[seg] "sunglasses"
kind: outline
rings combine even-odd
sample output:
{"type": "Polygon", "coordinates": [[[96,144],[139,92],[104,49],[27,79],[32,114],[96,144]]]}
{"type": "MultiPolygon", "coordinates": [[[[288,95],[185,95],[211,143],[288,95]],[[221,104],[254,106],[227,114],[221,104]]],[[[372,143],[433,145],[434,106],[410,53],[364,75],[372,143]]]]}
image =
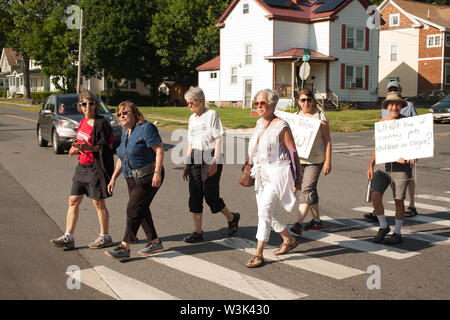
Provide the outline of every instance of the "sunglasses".
{"type": "Polygon", "coordinates": [[[312,102],[312,98],[303,98],[299,100],[301,101],[300,102],[304,103],[305,102],[312,102]]]}
{"type": "Polygon", "coordinates": [[[119,113],[116,115],[120,118],[123,114],[125,116],[129,114],[129,111],[123,111],[119,113]]]}
{"type": "Polygon", "coordinates": [[[88,102],[84,102],[78,103],[83,107],[87,107],[89,104],[89,106],[93,106],[97,103],[94,101],[90,101],[88,102]]]}
{"type": "Polygon", "coordinates": [[[261,101],[261,102],[256,101],[255,103],[254,101],[254,105],[257,106],[262,105],[260,106],[265,106],[266,104],[266,102],[265,101],[261,101]]]}

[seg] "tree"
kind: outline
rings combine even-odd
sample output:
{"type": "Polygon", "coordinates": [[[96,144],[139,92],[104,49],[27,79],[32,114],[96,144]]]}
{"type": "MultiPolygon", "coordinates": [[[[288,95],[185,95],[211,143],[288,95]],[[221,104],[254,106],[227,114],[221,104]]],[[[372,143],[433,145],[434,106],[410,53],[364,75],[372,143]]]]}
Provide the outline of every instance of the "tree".
{"type": "Polygon", "coordinates": [[[219,31],[214,25],[214,23],[227,6],[228,0],[158,0],[158,9],[153,19],[153,23],[147,36],[149,40],[157,49],[157,54],[161,59],[161,63],[166,77],[174,77],[178,82],[191,83],[196,83],[196,67],[219,54],[219,31]]]}

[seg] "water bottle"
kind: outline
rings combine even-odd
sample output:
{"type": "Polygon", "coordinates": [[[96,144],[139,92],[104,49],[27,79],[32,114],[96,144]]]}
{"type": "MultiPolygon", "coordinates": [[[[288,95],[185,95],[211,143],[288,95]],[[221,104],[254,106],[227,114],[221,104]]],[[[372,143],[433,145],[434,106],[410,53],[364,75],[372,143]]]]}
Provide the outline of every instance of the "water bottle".
{"type": "Polygon", "coordinates": [[[366,196],[365,201],[367,202],[371,202],[372,200],[371,188],[372,184],[372,180],[368,180],[368,182],[366,190],[366,196]]]}

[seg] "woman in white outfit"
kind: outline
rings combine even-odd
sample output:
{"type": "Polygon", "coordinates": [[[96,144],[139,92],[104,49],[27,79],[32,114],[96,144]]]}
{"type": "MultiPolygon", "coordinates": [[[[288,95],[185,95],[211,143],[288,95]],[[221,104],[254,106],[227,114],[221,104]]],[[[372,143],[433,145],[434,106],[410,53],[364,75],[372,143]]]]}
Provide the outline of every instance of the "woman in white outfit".
{"type": "Polygon", "coordinates": [[[300,243],[289,233],[285,224],[277,211],[281,207],[287,211],[291,211],[296,201],[295,193],[301,179],[291,168],[291,161],[295,166],[300,167],[294,140],[289,125],[283,120],[275,116],[274,112],[279,98],[276,92],[269,89],[258,91],[254,98],[254,105],[257,109],[259,118],[249,145],[249,161],[253,164],[251,175],[255,180],[255,187],[259,221],[256,237],[259,242],[254,256],[248,262],[246,266],[252,268],[264,265],[263,253],[264,247],[269,239],[271,227],[282,236],[283,242],[278,250],[273,251],[277,255],[286,254],[300,243]]]}

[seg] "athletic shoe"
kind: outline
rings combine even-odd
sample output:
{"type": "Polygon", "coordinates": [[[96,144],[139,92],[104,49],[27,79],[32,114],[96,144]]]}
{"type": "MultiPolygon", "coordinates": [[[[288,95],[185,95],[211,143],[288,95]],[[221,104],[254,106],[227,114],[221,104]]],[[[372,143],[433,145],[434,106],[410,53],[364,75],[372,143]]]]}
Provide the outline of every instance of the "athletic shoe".
{"type": "Polygon", "coordinates": [[[164,250],[161,242],[157,243],[148,243],[146,247],[142,249],[139,250],[138,253],[141,256],[148,256],[154,253],[160,252],[164,250]]]}
{"type": "Polygon", "coordinates": [[[298,222],[297,222],[291,227],[290,231],[300,236],[302,235],[303,228],[303,224],[302,224],[298,222]]]}
{"type": "Polygon", "coordinates": [[[104,251],[105,255],[106,255],[111,258],[118,259],[126,259],[130,257],[130,251],[124,248],[121,243],[121,245],[112,250],[108,251],[104,251]]]}
{"type": "Polygon", "coordinates": [[[202,241],[204,240],[203,235],[203,231],[200,233],[193,232],[190,236],[184,238],[184,241],[188,243],[193,243],[197,242],[202,241]]]}
{"type": "Polygon", "coordinates": [[[67,236],[64,235],[60,237],[55,239],[50,240],[50,243],[54,245],[56,247],[62,248],[64,247],[67,249],[74,249],[75,247],[75,243],[74,239],[70,240],[69,239],[67,236]]]}
{"type": "Polygon", "coordinates": [[[228,235],[231,236],[232,236],[237,232],[238,228],[238,223],[240,219],[240,214],[236,212],[237,213],[232,213],[234,217],[234,219],[230,222],[228,224],[228,235]]]}
{"type": "Polygon", "coordinates": [[[390,231],[390,227],[389,226],[386,228],[379,228],[378,232],[374,239],[375,244],[376,243],[380,243],[390,231]]]}
{"type": "Polygon", "coordinates": [[[111,247],[113,244],[112,238],[110,236],[107,240],[105,237],[99,236],[95,241],[88,244],[88,247],[92,249],[98,249],[107,247],[111,247]]]}
{"type": "Polygon", "coordinates": [[[316,222],[313,218],[309,223],[304,226],[304,230],[306,231],[322,229],[323,227],[322,221],[316,222]]]}
{"type": "Polygon", "coordinates": [[[387,244],[398,244],[398,243],[402,242],[402,236],[400,234],[394,233],[393,234],[388,236],[384,241],[387,244]]]}

